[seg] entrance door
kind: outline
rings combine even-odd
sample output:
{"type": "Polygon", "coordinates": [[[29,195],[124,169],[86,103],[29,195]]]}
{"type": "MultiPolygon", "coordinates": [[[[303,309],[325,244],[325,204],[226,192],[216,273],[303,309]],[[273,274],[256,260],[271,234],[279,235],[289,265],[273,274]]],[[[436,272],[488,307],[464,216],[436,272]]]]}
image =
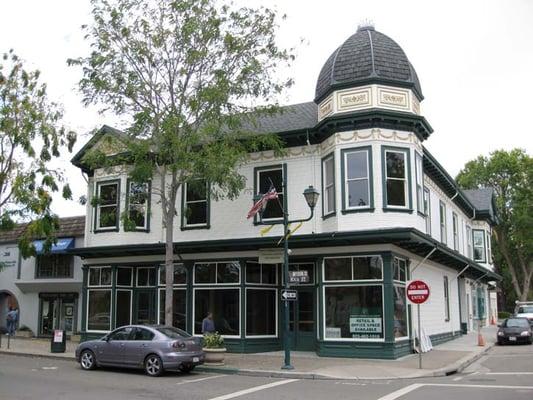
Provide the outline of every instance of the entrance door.
{"type": "Polygon", "coordinates": [[[156,323],[155,319],[156,315],[155,289],[143,289],[136,292],[135,306],[134,313],[133,324],[145,325],[154,324],[156,323]]]}
{"type": "Polygon", "coordinates": [[[41,313],[41,330],[40,334],[46,336],[52,335],[54,329],[57,329],[58,325],[57,321],[59,312],[59,299],[56,297],[46,297],[42,298],[41,313]]]}
{"type": "Polygon", "coordinates": [[[315,332],[315,291],[313,287],[302,288],[297,288],[298,292],[298,300],[290,303],[289,306],[289,325],[291,337],[291,348],[295,350],[304,351],[311,351],[315,350],[316,333],[315,332]]]}

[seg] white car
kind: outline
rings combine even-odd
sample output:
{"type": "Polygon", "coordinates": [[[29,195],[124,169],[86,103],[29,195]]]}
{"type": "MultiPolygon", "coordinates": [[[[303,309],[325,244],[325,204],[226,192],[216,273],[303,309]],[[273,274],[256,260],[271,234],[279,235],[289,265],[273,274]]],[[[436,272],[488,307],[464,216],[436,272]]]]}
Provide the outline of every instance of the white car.
{"type": "Polygon", "coordinates": [[[524,302],[516,301],[515,312],[515,317],[520,317],[527,318],[532,326],[533,324],[533,301],[526,301],[524,302]]]}

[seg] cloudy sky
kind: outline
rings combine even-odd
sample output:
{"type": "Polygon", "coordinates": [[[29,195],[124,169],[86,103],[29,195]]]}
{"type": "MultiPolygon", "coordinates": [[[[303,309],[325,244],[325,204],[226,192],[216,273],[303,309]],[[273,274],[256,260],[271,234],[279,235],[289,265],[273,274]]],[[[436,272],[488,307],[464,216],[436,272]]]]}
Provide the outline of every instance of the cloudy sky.
{"type": "MultiPolygon", "coordinates": [[[[394,39],[404,50],[417,71],[425,98],[422,104],[422,112],[435,130],[425,145],[453,177],[468,160],[497,149],[525,148],[531,155],[533,151],[533,129],[528,118],[533,112],[533,0],[434,1],[388,0],[331,0],[325,1],[305,0],[237,0],[238,4],[274,6],[288,17],[279,31],[281,43],[286,46],[298,44],[301,38],[305,42],[298,47],[298,57],[290,72],[296,83],[285,96],[284,104],[312,101],[317,75],[330,53],[354,32],[362,21],[371,20],[378,30],[394,39]]],[[[115,117],[98,115],[96,109],[84,109],[75,88],[80,76],[79,70],[67,67],[66,58],[87,55],[89,46],[83,41],[80,25],[90,23],[90,0],[3,0],[0,16],[0,54],[12,48],[33,67],[41,70],[43,79],[48,85],[50,98],[64,105],[66,123],[78,133],[77,151],[88,139],[88,132],[104,123],[117,124],[115,117]]],[[[77,198],[85,193],[86,188],[80,172],[69,164],[70,155],[66,155],[57,165],[64,170],[77,198]]],[[[76,203],[57,200],[53,208],[60,216],[81,215],[85,210],[76,203]]]]}

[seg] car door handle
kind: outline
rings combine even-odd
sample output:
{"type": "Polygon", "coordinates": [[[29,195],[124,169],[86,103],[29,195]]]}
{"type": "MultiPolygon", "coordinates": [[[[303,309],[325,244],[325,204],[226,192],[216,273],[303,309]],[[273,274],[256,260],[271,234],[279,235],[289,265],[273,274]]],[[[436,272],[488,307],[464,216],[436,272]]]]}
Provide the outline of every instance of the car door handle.
{"type": "Polygon", "coordinates": [[[147,347],[147,344],[141,344],[141,347],[147,347]]]}

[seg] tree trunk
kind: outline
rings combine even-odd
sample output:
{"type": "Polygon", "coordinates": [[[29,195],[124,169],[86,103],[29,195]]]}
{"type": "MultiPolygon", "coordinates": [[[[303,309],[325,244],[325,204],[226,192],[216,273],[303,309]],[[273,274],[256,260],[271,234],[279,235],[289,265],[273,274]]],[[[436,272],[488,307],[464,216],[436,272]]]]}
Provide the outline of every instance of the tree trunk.
{"type": "Polygon", "coordinates": [[[512,261],[507,244],[506,238],[504,233],[497,230],[494,230],[495,237],[498,244],[501,252],[507,264],[511,277],[512,284],[516,294],[517,298],[522,298],[523,294],[520,285],[518,281],[517,273],[512,261]]]}
{"type": "Polygon", "coordinates": [[[166,231],[165,238],[165,326],[173,326],[173,296],[174,262],[173,239],[173,230],[174,212],[167,212],[165,227],[166,231]]]}

